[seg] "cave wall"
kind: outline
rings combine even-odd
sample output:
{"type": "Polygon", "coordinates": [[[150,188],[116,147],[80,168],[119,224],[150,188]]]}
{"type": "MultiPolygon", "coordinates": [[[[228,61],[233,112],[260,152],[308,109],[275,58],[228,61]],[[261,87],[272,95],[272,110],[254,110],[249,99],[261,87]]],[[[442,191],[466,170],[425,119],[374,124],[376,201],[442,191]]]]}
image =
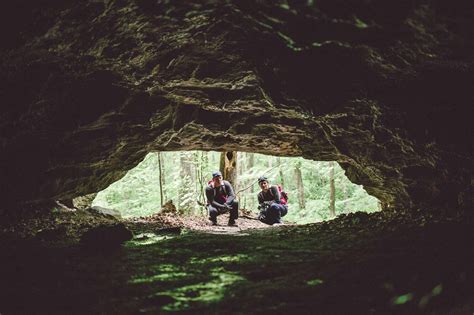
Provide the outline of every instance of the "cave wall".
{"type": "Polygon", "coordinates": [[[0,119],[0,184],[5,208],[15,204],[72,198],[99,191],[121,177],[151,150],[238,150],[323,160],[337,160],[353,182],[361,184],[388,207],[438,209],[461,212],[471,207],[472,132],[469,111],[473,103],[473,10],[471,1],[362,1],[358,0],[344,1],[207,1],[111,0],[68,1],[46,0],[31,3],[23,0],[6,4],[1,12],[0,89],[1,114],[0,119]]]}

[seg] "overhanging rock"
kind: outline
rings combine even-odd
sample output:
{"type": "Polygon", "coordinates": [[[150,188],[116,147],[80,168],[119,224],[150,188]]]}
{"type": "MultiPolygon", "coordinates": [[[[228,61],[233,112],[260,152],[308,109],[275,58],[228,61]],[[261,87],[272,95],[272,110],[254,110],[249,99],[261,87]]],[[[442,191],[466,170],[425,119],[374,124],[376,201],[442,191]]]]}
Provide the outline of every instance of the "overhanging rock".
{"type": "Polygon", "coordinates": [[[49,0],[40,4],[23,1],[8,4],[2,15],[4,41],[0,52],[1,154],[0,188],[5,201],[12,203],[74,198],[99,191],[122,176],[152,150],[236,150],[339,161],[350,179],[390,206],[440,207],[455,210],[469,207],[472,165],[469,112],[472,101],[473,64],[472,13],[469,1],[458,1],[448,8],[441,1],[367,2],[319,1],[315,2],[283,1],[180,1],[62,1],[49,0]]]}

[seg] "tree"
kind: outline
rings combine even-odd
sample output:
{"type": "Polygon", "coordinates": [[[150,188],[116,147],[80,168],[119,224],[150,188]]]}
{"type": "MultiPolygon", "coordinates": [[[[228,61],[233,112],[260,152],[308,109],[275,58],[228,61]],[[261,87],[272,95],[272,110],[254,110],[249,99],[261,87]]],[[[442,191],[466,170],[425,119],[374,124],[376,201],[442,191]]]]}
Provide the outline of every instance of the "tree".
{"type": "Polygon", "coordinates": [[[341,204],[340,212],[344,213],[345,212],[348,205],[348,192],[347,181],[342,181],[341,185],[342,193],[342,197],[343,201],[341,204]]]}
{"type": "Polygon", "coordinates": [[[279,157],[277,157],[277,164],[279,171],[280,182],[282,187],[285,188],[285,186],[283,172],[281,165],[281,158],[279,157]]]}
{"type": "Polygon", "coordinates": [[[226,151],[221,153],[220,164],[220,170],[222,174],[224,179],[230,182],[234,188],[234,190],[237,189],[238,183],[238,155],[237,151],[226,151]]]}
{"type": "Polygon", "coordinates": [[[329,163],[330,167],[329,175],[330,189],[330,207],[329,205],[330,215],[331,217],[335,217],[336,214],[335,209],[335,190],[334,171],[334,161],[330,161],[329,163]]]}
{"type": "Polygon", "coordinates": [[[160,198],[160,203],[162,207],[165,201],[165,197],[163,188],[164,184],[163,172],[162,161],[162,157],[160,152],[157,152],[158,165],[159,173],[159,180],[160,198]]]}
{"type": "Polygon", "coordinates": [[[197,172],[198,188],[197,188],[199,192],[199,199],[202,203],[206,203],[205,199],[206,199],[204,191],[204,187],[207,185],[207,181],[205,176],[207,172],[209,167],[209,163],[208,152],[206,151],[201,151],[198,165],[196,167],[197,172]]]}
{"type": "MultiPolygon", "coordinates": [[[[247,163],[247,169],[251,171],[253,171],[253,170],[255,163],[255,157],[254,153],[247,153],[248,160],[247,163]]],[[[254,191],[254,187],[253,184],[250,188],[250,191],[253,195],[254,191]]]]}
{"type": "Polygon", "coordinates": [[[297,189],[298,195],[298,200],[299,208],[301,209],[305,209],[305,208],[304,187],[301,170],[301,161],[298,161],[295,166],[295,176],[297,189]]]}
{"type": "Polygon", "coordinates": [[[179,210],[181,214],[190,213],[194,213],[195,207],[195,198],[196,194],[195,187],[195,176],[192,152],[180,152],[180,183],[178,199],[179,210]]]}

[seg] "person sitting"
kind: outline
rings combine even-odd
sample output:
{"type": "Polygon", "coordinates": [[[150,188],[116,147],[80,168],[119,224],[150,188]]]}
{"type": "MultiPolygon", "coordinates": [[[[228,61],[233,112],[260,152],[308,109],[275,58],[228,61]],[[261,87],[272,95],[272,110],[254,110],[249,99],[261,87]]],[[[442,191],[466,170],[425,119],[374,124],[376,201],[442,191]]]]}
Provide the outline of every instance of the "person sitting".
{"type": "Polygon", "coordinates": [[[226,212],[230,212],[228,224],[230,226],[236,226],[236,221],[238,217],[238,213],[239,205],[232,186],[228,181],[223,180],[222,174],[219,170],[212,173],[212,178],[205,190],[205,192],[207,199],[207,206],[209,213],[209,218],[213,225],[217,225],[217,216],[226,212]]]}
{"type": "Polygon", "coordinates": [[[258,200],[260,212],[259,216],[259,220],[269,225],[278,224],[282,224],[281,218],[287,214],[288,210],[287,202],[281,195],[279,191],[278,186],[270,184],[265,176],[261,176],[258,180],[258,184],[262,190],[258,194],[258,200]]]}

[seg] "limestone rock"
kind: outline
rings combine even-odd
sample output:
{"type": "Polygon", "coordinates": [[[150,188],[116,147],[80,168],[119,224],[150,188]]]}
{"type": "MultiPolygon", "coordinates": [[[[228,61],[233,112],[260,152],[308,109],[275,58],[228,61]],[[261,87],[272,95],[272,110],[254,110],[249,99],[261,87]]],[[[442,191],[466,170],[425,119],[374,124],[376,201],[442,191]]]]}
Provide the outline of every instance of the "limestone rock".
{"type": "Polygon", "coordinates": [[[122,218],[121,214],[119,210],[106,208],[98,206],[94,206],[90,208],[88,208],[85,210],[93,214],[97,214],[113,218],[118,220],[122,218]]]}
{"type": "Polygon", "coordinates": [[[97,195],[97,193],[94,193],[83,196],[80,196],[73,199],[73,202],[75,208],[83,210],[92,207],[92,203],[95,198],[97,195]]]}

